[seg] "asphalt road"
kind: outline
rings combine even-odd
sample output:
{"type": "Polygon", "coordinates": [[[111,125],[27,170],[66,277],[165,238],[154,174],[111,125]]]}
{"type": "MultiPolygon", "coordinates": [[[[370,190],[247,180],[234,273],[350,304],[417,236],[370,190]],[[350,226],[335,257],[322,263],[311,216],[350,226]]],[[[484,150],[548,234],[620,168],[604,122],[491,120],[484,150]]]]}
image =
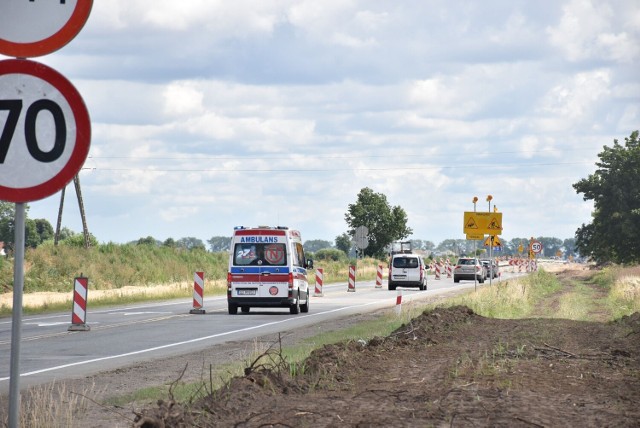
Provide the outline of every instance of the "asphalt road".
{"type": "MultiPolygon", "coordinates": [[[[382,288],[375,288],[375,281],[356,282],[356,292],[348,292],[347,283],[332,284],[323,286],[323,296],[312,296],[309,313],[293,315],[286,309],[272,309],[252,308],[249,314],[228,315],[225,296],[206,298],[206,283],[204,304],[205,314],[190,314],[192,299],[91,310],[90,291],[88,297],[86,322],[91,331],[68,331],[71,321],[71,313],[65,313],[23,317],[20,357],[20,388],[46,383],[59,379],[79,377],[144,361],[151,358],[166,357],[194,351],[230,341],[237,341],[328,322],[336,318],[372,311],[396,305],[397,291],[388,291],[385,279],[382,288]]],[[[455,289],[472,289],[477,285],[472,281],[462,281],[455,285],[451,279],[443,278],[438,281],[429,276],[428,290],[402,289],[402,303],[428,298],[455,289]]],[[[8,317],[0,320],[0,394],[9,393],[12,318],[8,317]]],[[[518,274],[502,272],[503,280],[518,274]]]]}

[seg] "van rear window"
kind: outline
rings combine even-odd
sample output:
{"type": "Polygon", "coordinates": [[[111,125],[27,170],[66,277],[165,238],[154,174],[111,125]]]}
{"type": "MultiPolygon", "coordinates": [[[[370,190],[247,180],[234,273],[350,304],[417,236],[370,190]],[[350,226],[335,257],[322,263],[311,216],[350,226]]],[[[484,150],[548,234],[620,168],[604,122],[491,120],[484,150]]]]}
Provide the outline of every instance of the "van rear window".
{"type": "Polygon", "coordinates": [[[393,261],[393,267],[396,268],[417,268],[419,265],[418,259],[414,257],[409,258],[405,257],[396,257],[393,261]]]}
{"type": "Polygon", "coordinates": [[[276,266],[287,266],[287,260],[286,247],[284,243],[237,243],[234,248],[234,265],[245,266],[253,265],[276,266]]]}

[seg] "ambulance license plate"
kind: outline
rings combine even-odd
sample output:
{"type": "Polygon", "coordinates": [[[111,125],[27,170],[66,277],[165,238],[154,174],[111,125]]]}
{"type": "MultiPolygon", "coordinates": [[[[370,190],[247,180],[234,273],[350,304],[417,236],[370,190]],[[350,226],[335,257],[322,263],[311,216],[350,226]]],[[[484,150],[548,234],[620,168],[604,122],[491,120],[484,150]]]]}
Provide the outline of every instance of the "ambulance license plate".
{"type": "Polygon", "coordinates": [[[238,295],[256,295],[256,289],[238,289],[237,292],[238,295]]]}

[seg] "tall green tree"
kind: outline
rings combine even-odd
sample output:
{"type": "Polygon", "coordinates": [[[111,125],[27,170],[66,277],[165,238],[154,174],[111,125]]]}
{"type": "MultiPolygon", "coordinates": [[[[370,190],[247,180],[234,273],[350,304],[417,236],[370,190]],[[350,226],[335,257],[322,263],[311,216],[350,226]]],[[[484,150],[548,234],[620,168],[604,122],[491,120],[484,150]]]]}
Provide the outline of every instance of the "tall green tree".
{"type": "Polygon", "coordinates": [[[348,233],[345,232],[335,238],[335,246],[337,249],[342,251],[348,256],[352,247],[351,238],[348,233]]]}
{"type": "Polygon", "coordinates": [[[148,237],[142,237],[135,241],[135,244],[138,245],[159,246],[160,244],[158,240],[151,236],[146,236],[148,237]]]}
{"type": "Polygon", "coordinates": [[[636,129],[626,140],[623,146],[615,138],[613,147],[604,146],[603,150],[599,155],[600,161],[596,162],[597,170],[586,178],[572,185],[578,194],[582,193],[584,200],[594,200],[594,208],[591,223],[582,225],[576,232],[576,246],[581,255],[590,256],[600,263],[609,262],[626,264],[640,262],[640,148],[639,133],[636,129]]]}
{"type": "Polygon", "coordinates": [[[39,237],[40,243],[45,241],[54,239],[54,231],[53,227],[49,221],[45,219],[36,219],[34,220],[36,228],[36,231],[39,237]]]}
{"type": "Polygon", "coordinates": [[[552,257],[556,255],[559,250],[561,250],[563,242],[561,239],[553,237],[543,237],[541,236],[536,238],[543,246],[543,251],[542,255],[548,257],[552,257]]]}
{"type": "MultiPolygon", "coordinates": [[[[28,214],[29,206],[25,203],[25,246],[34,248],[43,242],[49,239],[53,239],[54,231],[50,223],[45,219],[29,219],[28,214]]],[[[4,241],[7,246],[12,248],[15,238],[15,231],[14,227],[15,219],[15,204],[8,202],[0,202],[0,241],[4,241]]]]}
{"type": "Polygon", "coordinates": [[[574,256],[576,255],[576,239],[574,238],[568,238],[563,241],[562,249],[563,253],[563,255],[566,259],[569,255],[574,256]]]}
{"type": "Polygon", "coordinates": [[[230,245],[231,245],[232,237],[228,236],[214,236],[206,242],[209,243],[209,247],[211,252],[224,252],[229,251],[230,245]]]}
{"type": "Polygon", "coordinates": [[[380,193],[376,193],[368,187],[360,190],[355,203],[349,204],[345,219],[349,228],[348,233],[351,237],[355,236],[355,230],[360,226],[366,226],[368,230],[369,245],[364,250],[364,255],[383,257],[385,253],[385,248],[394,241],[405,238],[411,234],[412,230],[407,225],[407,214],[400,206],[390,206],[385,195],[380,193]]]}
{"type": "Polygon", "coordinates": [[[176,241],[176,248],[182,248],[188,250],[201,250],[206,251],[206,248],[204,244],[200,239],[193,237],[183,237],[176,241]]]}

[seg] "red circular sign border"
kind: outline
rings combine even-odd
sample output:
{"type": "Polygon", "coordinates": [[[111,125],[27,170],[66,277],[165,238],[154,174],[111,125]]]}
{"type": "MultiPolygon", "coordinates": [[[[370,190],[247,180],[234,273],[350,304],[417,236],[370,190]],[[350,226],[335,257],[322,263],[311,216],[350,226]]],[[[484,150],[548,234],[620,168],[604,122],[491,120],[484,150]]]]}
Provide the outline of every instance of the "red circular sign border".
{"type": "Polygon", "coordinates": [[[0,185],[0,200],[17,203],[21,203],[39,200],[50,196],[63,188],[78,174],[88,155],[91,139],[91,124],[89,114],[83,99],[75,87],[61,74],[55,70],[43,64],[28,60],[18,59],[0,60],[0,76],[8,74],[27,74],[46,81],[57,89],[67,101],[73,113],[76,125],[76,141],[70,157],[66,165],[51,179],[35,186],[24,188],[11,188],[0,185]]]}
{"type": "Polygon", "coordinates": [[[66,24],[58,31],[49,37],[36,42],[26,43],[13,42],[0,38],[0,53],[9,56],[13,56],[19,58],[26,58],[46,55],[60,49],[71,41],[81,30],[87,21],[93,5],[93,0],[78,0],[76,7],[66,24]]]}
{"type": "Polygon", "coordinates": [[[541,252],[542,252],[542,245],[540,241],[535,240],[531,242],[529,247],[531,251],[532,251],[537,254],[541,252]],[[534,244],[539,244],[541,248],[540,249],[539,251],[535,251],[533,248],[534,244]]]}

